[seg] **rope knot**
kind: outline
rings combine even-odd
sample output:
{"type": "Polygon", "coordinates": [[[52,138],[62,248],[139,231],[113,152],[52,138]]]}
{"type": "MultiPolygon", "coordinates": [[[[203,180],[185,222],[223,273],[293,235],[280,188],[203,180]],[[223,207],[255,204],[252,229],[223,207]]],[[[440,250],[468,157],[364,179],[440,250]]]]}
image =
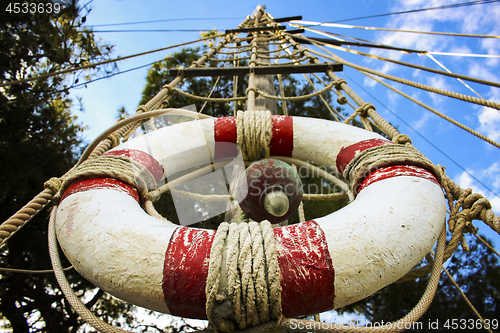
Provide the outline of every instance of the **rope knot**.
{"type": "Polygon", "coordinates": [[[62,183],[61,179],[56,177],[53,177],[44,183],[44,188],[46,189],[50,189],[55,195],[60,190],[62,183]]]}
{"type": "Polygon", "coordinates": [[[142,165],[126,157],[110,155],[102,155],[98,157],[86,160],[76,167],[65,177],[60,185],[57,195],[62,195],[69,185],[77,181],[88,178],[106,177],[119,180],[137,189],[142,197],[145,197],[149,189],[153,189],[157,187],[156,181],[153,175],[142,165]]]}
{"type": "Polygon", "coordinates": [[[112,133],[107,137],[111,142],[111,148],[117,147],[119,144],[120,146],[121,136],[117,133],[112,133]]]}
{"type": "Polygon", "coordinates": [[[372,172],[381,168],[393,165],[409,165],[421,167],[431,172],[441,184],[441,174],[438,169],[427,157],[411,146],[395,144],[389,144],[370,148],[360,153],[355,157],[351,161],[346,167],[343,174],[344,178],[347,180],[352,192],[356,194],[360,183],[372,172]]]}
{"type": "MultiPolygon", "coordinates": [[[[136,112],[139,113],[146,113],[150,111],[148,107],[145,105],[140,105],[136,108],[136,112]]],[[[164,88],[167,89],[169,88],[164,88]]]]}
{"type": "Polygon", "coordinates": [[[309,62],[310,64],[314,64],[317,60],[319,61],[318,57],[311,56],[310,58],[309,56],[309,62]]]}
{"type": "Polygon", "coordinates": [[[337,90],[342,90],[341,84],[346,84],[346,81],[343,79],[338,79],[338,80],[334,82],[334,85],[337,90]]]}
{"type": "Polygon", "coordinates": [[[237,144],[241,149],[244,160],[250,161],[259,160],[270,156],[270,144],[272,136],[272,116],[270,111],[238,111],[236,123],[237,125],[237,144]]]}
{"type": "Polygon", "coordinates": [[[359,115],[361,117],[367,117],[367,111],[362,107],[358,107],[355,111],[355,113],[353,114],[359,115]]]}
{"type": "Polygon", "coordinates": [[[206,285],[206,311],[208,319],[216,331],[230,332],[238,329],[242,330],[272,320],[278,319],[281,314],[281,296],[280,273],[273,230],[269,221],[244,223],[230,223],[225,222],[220,224],[214,239],[210,255],[210,261],[206,285]]]}
{"type": "Polygon", "coordinates": [[[245,90],[245,94],[248,96],[248,94],[251,90],[252,91],[255,93],[255,97],[257,97],[259,95],[260,91],[257,87],[249,87],[245,90]]]}
{"type": "Polygon", "coordinates": [[[169,85],[171,84],[166,84],[162,86],[162,90],[167,90],[167,94],[170,95],[176,90],[174,88],[169,85]]]}
{"type": "Polygon", "coordinates": [[[403,145],[407,144],[411,144],[412,142],[408,135],[403,134],[399,133],[401,134],[398,134],[394,137],[393,137],[392,141],[397,144],[401,144],[403,145]]]}
{"type": "Polygon", "coordinates": [[[337,103],[341,105],[343,105],[347,104],[348,101],[346,97],[347,96],[341,95],[337,98],[337,103]]]}
{"type": "Polygon", "coordinates": [[[371,109],[376,110],[375,106],[373,104],[369,103],[366,103],[362,105],[363,112],[367,115],[369,110],[371,109]]]}

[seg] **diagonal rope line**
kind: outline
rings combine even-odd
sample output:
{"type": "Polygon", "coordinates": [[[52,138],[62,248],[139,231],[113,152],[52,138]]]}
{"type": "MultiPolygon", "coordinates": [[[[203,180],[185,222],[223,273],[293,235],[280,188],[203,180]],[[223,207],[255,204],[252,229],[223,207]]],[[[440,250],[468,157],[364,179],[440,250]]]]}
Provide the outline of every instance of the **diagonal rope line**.
{"type": "MultiPolygon", "coordinates": [[[[446,71],[449,73],[453,73],[451,71],[440,62],[436,59],[430,54],[428,52],[427,56],[432,60],[446,71]]],[[[462,80],[463,79],[458,78],[456,79],[479,97],[479,98],[484,99],[482,96],[471,87],[462,80]]]]}
{"type": "MultiPolygon", "coordinates": [[[[337,122],[339,119],[331,107],[327,102],[322,95],[319,95],[324,104],[337,122]]],[[[304,73],[302,74],[317,93],[319,91],[312,80],[304,73]]]]}
{"type": "MultiPolygon", "coordinates": [[[[404,62],[383,57],[355,50],[350,49],[335,45],[328,45],[324,44],[324,46],[335,49],[354,54],[361,55],[375,59],[397,64],[430,72],[459,79],[482,84],[496,87],[500,87],[500,83],[476,78],[464,75],[452,73],[453,72],[438,70],[427,67],[404,62]]],[[[431,57],[431,54],[436,54],[436,52],[428,52],[424,53],[430,57],[431,57]]]]}
{"type": "Polygon", "coordinates": [[[397,93],[405,97],[415,103],[421,106],[444,119],[457,126],[468,132],[485,141],[493,145],[498,148],[500,148],[500,144],[477,132],[470,128],[451,118],[440,112],[417,100],[397,89],[374,77],[362,71],[361,72],[377,82],[383,85],[397,93]]]}
{"type": "Polygon", "coordinates": [[[498,256],[500,257],[500,253],[497,251],[488,243],[481,237],[476,234],[472,234],[486,246],[491,250],[498,256]]]}
{"type": "Polygon", "coordinates": [[[15,84],[23,83],[54,76],[69,73],[80,70],[115,62],[124,60],[140,56],[162,51],[178,47],[187,45],[214,38],[214,36],[203,38],[194,41],[178,44],[171,46],[140,53],[108,60],[96,63],[81,66],[60,71],[49,73],[47,73],[33,77],[8,82],[0,83],[0,87],[3,87],[15,84]]]}
{"type": "Polygon", "coordinates": [[[483,187],[494,195],[500,198],[500,196],[496,193],[489,187],[482,182],[470,172],[461,165],[433,143],[409,124],[396,113],[379,100],[354,80],[350,77],[344,73],[343,73],[347,78],[362,90],[374,100],[376,101],[392,114],[416,134],[449,160],[483,187]]]}
{"type": "Polygon", "coordinates": [[[427,91],[435,93],[452,98],[483,106],[486,106],[495,109],[500,110],[500,104],[489,100],[480,99],[472,96],[466,95],[461,94],[445,90],[436,88],[409,80],[386,74],[361,66],[351,63],[333,54],[325,49],[319,45],[315,43],[316,47],[317,46],[326,52],[333,56],[328,56],[326,55],[308,48],[312,53],[319,55],[328,59],[334,60],[339,62],[345,65],[361,71],[365,72],[400,83],[427,91]]]}
{"type": "Polygon", "coordinates": [[[410,33],[438,35],[461,37],[491,38],[495,38],[499,39],[500,36],[496,35],[469,34],[457,33],[436,32],[424,31],[411,30],[397,29],[383,28],[363,26],[348,25],[344,24],[334,23],[325,23],[306,21],[289,21],[298,24],[306,24],[310,26],[322,26],[339,28],[358,29],[381,31],[401,32],[410,33]]]}
{"type": "Polygon", "coordinates": [[[483,327],[491,333],[493,333],[491,329],[490,330],[489,325],[487,325],[482,317],[473,305],[457,283],[447,269],[443,266],[443,269],[452,283],[459,292],[464,300],[465,300],[467,304],[479,319],[480,319],[484,326],[483,327]]]}

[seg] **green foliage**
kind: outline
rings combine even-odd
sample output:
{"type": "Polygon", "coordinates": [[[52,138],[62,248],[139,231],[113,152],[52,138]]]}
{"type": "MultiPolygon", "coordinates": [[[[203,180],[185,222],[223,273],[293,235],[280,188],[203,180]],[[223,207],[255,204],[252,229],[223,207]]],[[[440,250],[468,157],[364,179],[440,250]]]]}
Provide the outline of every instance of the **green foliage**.
{"type": "MultiPolygon", "coordinates": [[[[50,178],[64,174],[75,162],[75,149],[80,143],[80,135],[84,129],[71,112],[74,103],[67,97],[68,89],[77,82],[80,76],[96,76],[100,71],[107,72],[114,68],[105,67],[98,70],[81,71],[71,75],[58,75],[25,83],[9,85],[0,90],[0,181],[0,220],[5,221],[43,189],[43,183],[50,178]]],[[[0,11],[0,78],[2,82],[26,78],[108,59],[112,47],[96,41],[91,31],[84,30],[81,25],[84,20],[80,8],[73,4],[61,7],[60,13],[27,14],[0,11]]],[[[53,332],[64,332],[75,331],[83,324],[59,291],[53,274],[35,274],[0,273],[0,311],[13,332],[24,332],[41,330],[53,332]]],[[[28,269],[47,269],[51,267],[47,247],[47,211],[43,211],[8,241],[7,245],[0,250],[0,265],[10,267],[28,269]]],[[[82,295],[92,291],[93,287],[73,271],[69,271],[68,278],[78,294],[82,295]]],[[[90,305],[97,303],[98,298],[90,300],[90,305]]],[[[30,1],[44,5],[47,1],[30,1]]],[[[65,260],[63,265],[70,266],[65,260]]]]}

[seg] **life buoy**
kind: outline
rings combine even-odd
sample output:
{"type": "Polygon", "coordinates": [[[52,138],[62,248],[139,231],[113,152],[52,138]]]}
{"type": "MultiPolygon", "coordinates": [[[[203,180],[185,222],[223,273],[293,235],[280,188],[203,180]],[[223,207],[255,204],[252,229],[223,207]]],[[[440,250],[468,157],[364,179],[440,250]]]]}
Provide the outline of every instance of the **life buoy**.
{"type": "MultiPolygon", "coordinates": [[[[274,229],[281,280],[282,313],[287,317],[312,314],[344,306],[362,299],[403,276],[429,252],[439,235],[446,212],[445,200],[442,190],[432,173],[420,167],[398,165],[385,167],[368,175],[360,186],[356,199],[341,210],[319,219],[274,229]]],[[[62,250],[78,272],[95,285],[117,297],[142,307],[183,317],[205,319],[205,289],[211,245],[216,231],[174,225],[146,214],[141,207],[137,190],[113,178],[93,178],[81,180],[69,186],[62,197],[56,216],[56,234],[62,250]]],[[[164,128],[134,139],[111,150],[109,154],[126,156],[147,168],[158,181],[163,173],[174,174],[201,161],[201,156],[208,154],[213,158],[221,154],[216,144],[220,142],[236,142],[236,121],[234,116],[183,123],[164,128]]],[[[357,153],[371,147],[391,143],[377,134],[336,122],[300,117],[272,116],[271,155],[293,157],[337,169],[343,169],[357,153]]]]}

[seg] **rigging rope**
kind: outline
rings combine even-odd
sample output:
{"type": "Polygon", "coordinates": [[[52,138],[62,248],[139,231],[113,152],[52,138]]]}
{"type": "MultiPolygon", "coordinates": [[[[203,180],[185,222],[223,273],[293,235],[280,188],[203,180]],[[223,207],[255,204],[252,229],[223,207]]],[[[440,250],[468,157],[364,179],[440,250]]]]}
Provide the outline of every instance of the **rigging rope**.
{"type": "MultiPolygon", "coordinates": [[[[500,87],[500,83],[476,78],[464,75],[458,74],[453,73],[448,71],[443,71],[427,67],[396,60],[359,51],[346,48],[341,46],[331,45],[323,45],[329,47],[354,54],[361,55],[375,59],[397,64],[412,68],[423,70],[429,72],[451,77],[459,79],[465,80],[495,87],[500,87]]],[[[431,54],[434,54],[434,52],[427,52],[427,55],[432,58],[431,54]]],[[[315,31],[313,28],[309,30],[315,31]]]]}
{"type": "Polygon", "coordinates": [[[393,87],[378,79],[377,79],[370,75],[361,71],[366,75],[377,82],[396,92],[401,95],[415,103],[421,106],[439,116],[453,124],[472,134],[477,137],[493,145],[498,148],[500,148],[500,144],[492,140],[485,136],[453,119],[438,111],[417,100],[412,97],[393,87]]]}
{"type": "Polygon", "coordinates": [[[436,32],[409,30],[398,29],[382,28],[362,26],[358,26],[350,25],[335,23],[324,23],[308,21],[290,21],[290,26],[292,22],[298,24],[306,24],[310,26],[324,26],[340,28],[348,28],[369,30],[380,31],[387,31],[398,32],[413,33],[424,34],[439,35],[461,37],[465,37],[488,38],[500,38],[500,36],[496,35],[469,34],[456,33],[436,32]]]}
{"type": "MultiPolygon", "coordinates": [[[[500,110],[500,103],[495,102],[478,98],[471,96],[461,94],[433,87],[409,80],[386,74],[361,66],[349,62],[342,59],[337,56],[331,57],[320,53],[309,48],[309,51],[315,54],[325,57],[325,58],[337,61],[345,65],[356,69],[362,71],[366,72],[400,83],[445,96],[472,103],[500,110]]],[[[324,50],[321,46],[314,42],[312,43],[324,50]]]]}
{"type": "Polygon", "coordinates": [[[40,75],[28,78],[11,81],[0,83],[0,87],[1,87],[28,82],[40,79],[54,76],[69,73],[83,69],[85,69],[103,65],[106,64],[124,60],[140,56],[162,51],[178,47],[187,45],[214,38],[212,35],[211,37],[201,38],[197,40],[185,43],[178,44],[171,46],[162,48],[140,53],[108,60],[100,62],[90,64],[55,72],[47,73],[40,75]]]}

